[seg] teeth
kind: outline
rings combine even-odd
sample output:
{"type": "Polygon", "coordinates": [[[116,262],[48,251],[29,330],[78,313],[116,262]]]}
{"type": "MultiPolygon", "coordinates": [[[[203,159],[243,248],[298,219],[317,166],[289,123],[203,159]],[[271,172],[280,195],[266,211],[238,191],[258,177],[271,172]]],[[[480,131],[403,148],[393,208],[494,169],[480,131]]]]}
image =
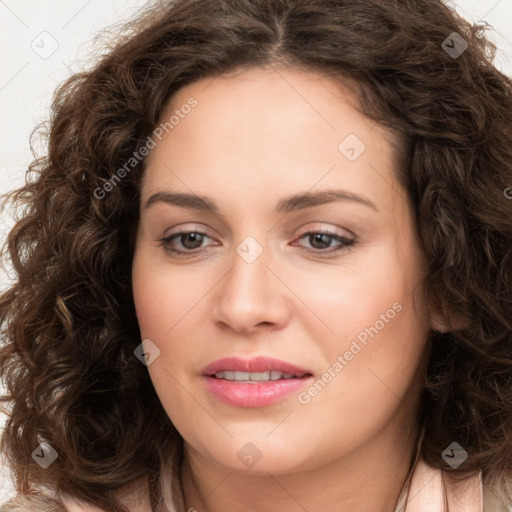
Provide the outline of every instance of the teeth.
{"type": "Polygon", "coordinates": [[[249,377],[249,380],[256,381],[266,381],[270,380],[270,373],[271,372],[268,371],[264,372],[254,372],[246,375],[250,376],[249,377]]]}
{"type": "MultiPolygon", "coordinates": [[[[295,377],[293,374],[276,371],[254,372],[223,371],[215,373],[215,378],[233,381],[246,382],[258,382],[285,379],[291,379],[295,377]]],[[[302,377],[302,375],[296,377],[302,377]]]]}

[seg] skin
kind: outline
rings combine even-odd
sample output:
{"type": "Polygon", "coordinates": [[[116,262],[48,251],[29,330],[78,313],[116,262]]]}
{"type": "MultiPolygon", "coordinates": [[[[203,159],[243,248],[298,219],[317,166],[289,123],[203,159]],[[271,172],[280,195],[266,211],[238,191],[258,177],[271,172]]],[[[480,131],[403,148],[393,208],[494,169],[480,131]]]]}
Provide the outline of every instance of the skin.
{"type": "Polygon", "coordinates": [[[237,511],[393,511],[409,470],[415,444],[414,419],[422,383],[420,376],[428,353],[428,334],[432,320],[421,295],[425,263],[415,241],[413,219],[405,193],[396,176],[396,156],[390,133],[354,109],[354,98],[338,83],[315,73],[283,68],[247,68],[219,77],[200,80],[179,90],[161,116],[166,119],[192,96],[199,104],[159,141],[148,157],[141,192],[141,213],[133,265],[133,291],[142,339],[151,339],[161,353],[147,368],[162,405],[186,442],[182,468],[186,510],[192,507],[201,512],[237,511]],[[358,334],[381,318],[396,302],[403,307],[308,404],[299,403],[296,392],[275,404],[257,408],[235,407],[220,402],[205,389],[200,373],[204,366],[222,357],[268,355],[310,369],[316,380],[344,354],[358,334]],[[377,209],[352,201],[336,201],[286,213],[275,212],[276,204],[290,194],[339,188],[369,199],[377,209]],[[146,201],[163,190],[208,196],[218,207],[217,215],[159,201],[146,208],[146,201]],[[158,240],[181,231],[202,231],[208,235],[194,245],[184,236],[166,245],[194,254],[177,258],[158,240]],[[322,245],[303,234],[328,229],[356,243],[326,257],[325,250],[342,247],[334,236],[322,245]],[[349,161],[337,148],[348,134],[356,134],[367,148],[355,161],[349,161]],[[247,236],[253,237],[264,251],[249,265],[235,250],[247,236]],[[261,452],[261,459],[248,469],[236,454],[249,441],[261,452]]]}

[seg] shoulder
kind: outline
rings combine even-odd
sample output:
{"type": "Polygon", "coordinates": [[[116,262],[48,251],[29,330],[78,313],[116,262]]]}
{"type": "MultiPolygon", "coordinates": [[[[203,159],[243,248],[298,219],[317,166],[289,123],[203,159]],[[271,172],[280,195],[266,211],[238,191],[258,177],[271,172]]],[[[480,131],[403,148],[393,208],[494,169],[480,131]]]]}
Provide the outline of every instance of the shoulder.
{"type": "Polygon", "coordinates": [[[33,494],[20,495],[16,495],[0,506],[0,512],[69,512],[59,500],[45,493],[31,493],[33,494]]]}
{"type": "MultiPolygon", "coordinates": [[[[86,503],[68,495],[54,493],[47,490],[34,491],[29,494],[21,495],[16,495],[5,503],[0,505],[0,512],[105,512],[104,510],[93,505],[86,503]]],[[[132,512],[151,512],[151,508],[149,500],[149,495],[147,491],[147,477],[143,477],[115,490],[114,494],[118,500],[132,512]]]]}
{"type": "Polygon", "coordinates": [[[429,465],[422,457],[418,459],[395,512],[418,512],[426,510],[449,510],[455,512],[463,511],[468,512],[512,512],[512,504],[510,491],[511,487],[504,487],[504,481],[500,482],[500,486],[492,485],[482,479],[481,473],[472,475],[461,481],[456,479],[449,473],[429,465]]]}
{"type": "MultiPolygon", "coordinates": [[[[112,491],[118,501],[132,512],[152,512],[149,496],[148,477],[141,477],[112,491]]],[[[66,495],[60,495],[61,501],[65,507],[66,512],[105,512],[104,510],[66,495]]]]}
{"type": "Polygon", "coordinates": [[[482,478],[481,473],[473,475],[461,481],[456,480],[450,473],[429,466],[424,459],[420,458],[415,466],[409,486],[407,500],[403,509],[397,508],[401,511],[412,512],[430,510],[433,505],[437,506],[439,510],[445,510],[444,505],[448,504],[448,510],[456,512],[460,511],[471,512],[512,512],[512,481],[511,477],[498,480],[482,478]]]}
{"type": "Polygon", "coordinates": [[[504,478],[498,481],[492,480],[491,481],[484,479],[483,492],[484,512],[512,512],[512,476],[504,478]]]}

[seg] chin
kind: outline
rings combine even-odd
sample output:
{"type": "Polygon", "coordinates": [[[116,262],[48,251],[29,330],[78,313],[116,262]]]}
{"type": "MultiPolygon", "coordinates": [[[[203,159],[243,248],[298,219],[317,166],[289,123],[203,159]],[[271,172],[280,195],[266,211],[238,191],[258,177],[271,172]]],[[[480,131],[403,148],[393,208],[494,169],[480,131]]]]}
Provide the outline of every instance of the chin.
{"type": "Polygon", "coordinates": [[[251,441],[248,436],[242,441],[240,437],[234,438],[223,444],[217,444],[212,451],[211,438],[207,441],[211,443],[204,449],[200,450],[203,456],[208,458],[215,464],[229,471],[263,476],[293,473],[308,469],[315,469],[327,461],[318,460],[318,454],[311,453],[311,445],[307,440],[284,444],[282,439],[277,443],[263,437],[253,436],[251,441]],[[308,445],[308,452],[304,451],[304,445],[308,445]]]}

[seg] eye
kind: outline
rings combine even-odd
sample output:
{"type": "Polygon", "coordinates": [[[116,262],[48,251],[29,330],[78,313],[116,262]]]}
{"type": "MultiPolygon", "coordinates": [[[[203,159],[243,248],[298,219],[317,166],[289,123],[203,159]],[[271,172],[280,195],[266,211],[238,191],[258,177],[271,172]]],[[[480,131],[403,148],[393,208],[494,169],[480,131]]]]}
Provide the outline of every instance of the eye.
{"type": "Polygon", "coordinates": [[[210,239],[210,237],[203,232],[199,231],[182,231],[160,239],[158,240],[167,252],[177,255],[189,255],[199,251],[193,251],[196,249],[201,248],[203,242],[205,238],[210,239]],[[181,248],[186,250],[182,250],[173,246],[176,242],[177,240],[181,248]]]}
{"type": "MultiPolygon", "coordinates": [[[[318,231],[310,231],[303,234],[299,237],[299,240],[306,239],[309,243],[311,247],[304,247],[306,251],[318,254],[332,254],[347,250],[355,244],[355,239],[351,239],[340,235],[335,232],[324,230],[318,231]],[[332,247],[332,242],[337,242],[337,246],[332,247]]],[[[194,230],[196,231],[183,231],[158,239],[161,245],[167,252],[177,256],[189,256],[201,252],[205,239],[212,239],[205,232],[194,230]],[[179,248],[175,247],[178,242],[179,248]]]]}
{"type": "Polygon", "coordinates": [[[348,238],[338,234],[338,233],[327,230],[322,230],[318,231],[310,231],[303,234],[298,240],[306,239],[310,245],[310,247],[304,247],[309,252],[320,254],[330,254],[337,253],[341,251],[345,251],[355,244],[356,240],[353,238],[348,238]],[[337,246],[332,247],[332,242],[337,242],[337,246]]]}

